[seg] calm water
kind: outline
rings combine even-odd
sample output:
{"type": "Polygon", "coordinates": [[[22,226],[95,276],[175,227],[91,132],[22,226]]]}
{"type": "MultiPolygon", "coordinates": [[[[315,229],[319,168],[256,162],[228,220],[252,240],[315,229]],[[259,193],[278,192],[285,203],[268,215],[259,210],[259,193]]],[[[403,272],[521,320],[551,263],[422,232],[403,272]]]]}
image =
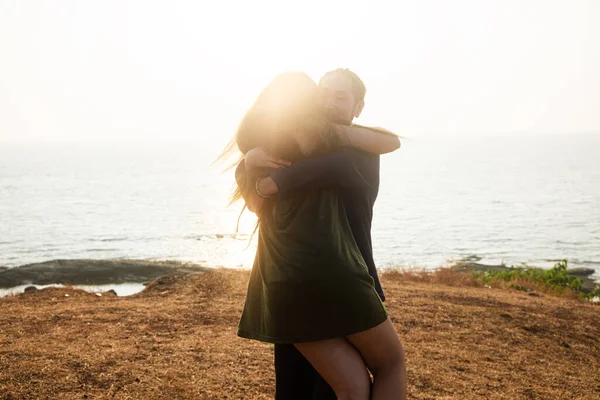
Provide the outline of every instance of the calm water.
{"type": "MultiPolygon", "coordinates": [[[[376,208],[373,230],[375,257],[380,266],[413,266],[436,267],[449,260],[471,255],[481,256],[483,262],[516,264],[525,262],[545,267],[552,264],[546,260],[567,258],[571,264],[595,268],[600,280],[600,136],[570,135],[571,136],[419,139],[406,142],[400,152],[382,157],[382,183],[376,208]]],[[[215,266],[251,266],[254,249],[248,242],[254,219],[246,213],[241,220],[241,236],[233,238],[240,205],[226,207],[233,182],[232,172],[221,174],[220,169],[208,166],[220,149],[205,143],[135,144],[32,144],[0,143],[0,265],[12,267],[23,264],[61,258],[136,258],[189,260],[215,266]]]]}

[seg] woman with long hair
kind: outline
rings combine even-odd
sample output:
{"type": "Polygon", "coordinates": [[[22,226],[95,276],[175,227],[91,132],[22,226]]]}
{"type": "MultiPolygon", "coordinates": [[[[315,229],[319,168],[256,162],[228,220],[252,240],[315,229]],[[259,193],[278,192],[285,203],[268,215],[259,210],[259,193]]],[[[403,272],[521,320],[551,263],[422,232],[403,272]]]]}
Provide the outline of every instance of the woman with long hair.
{"type": "MultiPolygon", "coordinates": [[[[238,329],[238,336],[272,343],[292,343],[331,386],[339,399],[406,399],[406,370],[402,346],[355,241],[337,188],[323,188],[303,191],[292,196],[265,198],[262,207],[254,209],[258,216],[259,231],[257,251],[249,282],[246,300],[238,329]],[[368,370],[373,374],[372,389],[368,370]]],[[[260,95],[243,119],[227,152],[236,147],[244,154],[254,148],[261,147],[273,157],[293,162],[309,156],[327,153],[344,146],[344,140],[327,120],[317,86],[307,75],[300,73],[286,73],[275,78],[260,95]]],[[[237,178],[238,186],[233,198],[240,198],[245,193],[256,191],[258,179],[269,174],[269,169],[254,168],[237,178]]]]}

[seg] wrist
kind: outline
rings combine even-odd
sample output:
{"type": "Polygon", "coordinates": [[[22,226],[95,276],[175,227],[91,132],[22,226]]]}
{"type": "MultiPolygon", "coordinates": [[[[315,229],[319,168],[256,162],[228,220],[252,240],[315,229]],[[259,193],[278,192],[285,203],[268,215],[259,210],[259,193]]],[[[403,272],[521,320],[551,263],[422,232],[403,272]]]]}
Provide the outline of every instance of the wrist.
{"type": "Polygon", "coordinates": [[[254,189],[256,194],[261,198],[265,199],[269,197],[269,195],[264,193],[263,192],[261,189],[261,181],[265,179],[263,178],[258,178],[254,183],[254,189]]]}
{"type": "Polygon", "coordinates": [[[276,184],[272,178],[270,177],[263,177],[265,178],[260,178],[257,182],[257,187],[261,194],[268,197],[273,195],[277,193],[278,192],[278,188],[276,184]]]}

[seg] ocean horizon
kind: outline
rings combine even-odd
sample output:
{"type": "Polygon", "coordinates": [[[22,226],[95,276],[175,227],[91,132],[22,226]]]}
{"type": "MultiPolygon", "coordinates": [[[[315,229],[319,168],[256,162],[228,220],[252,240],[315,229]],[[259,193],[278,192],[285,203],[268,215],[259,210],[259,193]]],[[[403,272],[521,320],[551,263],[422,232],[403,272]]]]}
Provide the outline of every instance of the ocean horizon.
{"type": "MultiPolygon", "coordinates": [[[[249,239],[256,219],[248,211],[242,215],[238,233],[236,227],[241,204],[227,205],[233,185],[233,171],[223,172],[223,165],[211,165],[222,147],[203,142],[1,142],[0,151],[0,266],[11,267],[57,259],[107,259],[120,258],[188,261],[209,266],[248,268],[252,265],[255,243],[249,239]]],[[[572,135],[468,137],[449,138],[433,136],[406,140],[397,153],[381,156],[381,184],[373,221],[373,238],[375,261],[380,268],[408,267],[435,268],[466,257],[477,257],[481,263],[549,267],[558,259],[568,259],[570,267],[589,267],[596,271],[592,279],[600,280],[600,135],[572,134],[572,135]]]]}

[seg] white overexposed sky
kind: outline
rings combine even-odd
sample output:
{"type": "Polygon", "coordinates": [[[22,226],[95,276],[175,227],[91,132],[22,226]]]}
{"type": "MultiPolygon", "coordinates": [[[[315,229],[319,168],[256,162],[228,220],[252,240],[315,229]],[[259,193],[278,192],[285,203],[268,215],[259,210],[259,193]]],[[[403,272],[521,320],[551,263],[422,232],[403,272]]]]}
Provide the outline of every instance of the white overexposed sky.
{"type": "Polygon", "coordinates": [[[345,66],[360,74],[367,86],[366,109],[358,122],[382,126],[404,135],[485,135],[507,133],[540,134],[600,131],[600,0],[520,0],[302,1],[290,2],[271,0],[237,1],[166,1],[82,0],[64,1],[0,0],[0,140],[225,140],[230,137],[243,114],[266,83],[278,73],[288,70],[303,70],[317,80],[323,72],[345,66]]]}

